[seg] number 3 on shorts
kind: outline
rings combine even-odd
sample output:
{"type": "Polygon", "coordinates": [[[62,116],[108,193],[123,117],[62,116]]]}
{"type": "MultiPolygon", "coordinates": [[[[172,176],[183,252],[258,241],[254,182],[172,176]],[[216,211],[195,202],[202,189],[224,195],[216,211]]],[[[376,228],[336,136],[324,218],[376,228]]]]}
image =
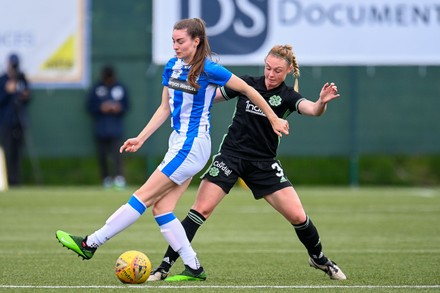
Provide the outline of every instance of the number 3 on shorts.
{"type": "Polygon", "coordinates": [[[284,174],[283,170],[279,164],[278,162],[274,163],[270,166],[275,170],[277,170],[276,176],[280,177],[280,178],[284,176],[284,174]]]}

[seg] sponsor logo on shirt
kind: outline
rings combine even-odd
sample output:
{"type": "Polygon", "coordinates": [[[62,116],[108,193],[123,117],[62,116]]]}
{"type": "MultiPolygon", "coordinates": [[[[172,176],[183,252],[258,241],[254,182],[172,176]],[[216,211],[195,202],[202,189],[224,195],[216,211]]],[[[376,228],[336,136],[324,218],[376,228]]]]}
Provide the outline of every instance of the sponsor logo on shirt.
{"type": "Polygon", "coordinates": [[[177,90],[191,94],[195,95],[196,94],[198,93],[198,90],[192,86],[186,81],[184,81],[174,78],[170,78],[168,83],[168,87],[172,89],[177,90]]]}
{"type": "Polygon", "coordinates": [[[246,100],[246,112],[247,112],[263,116],[265,116],[265,115],[259,107],[253,104],[248,100],[247,102],[246,100]]]}

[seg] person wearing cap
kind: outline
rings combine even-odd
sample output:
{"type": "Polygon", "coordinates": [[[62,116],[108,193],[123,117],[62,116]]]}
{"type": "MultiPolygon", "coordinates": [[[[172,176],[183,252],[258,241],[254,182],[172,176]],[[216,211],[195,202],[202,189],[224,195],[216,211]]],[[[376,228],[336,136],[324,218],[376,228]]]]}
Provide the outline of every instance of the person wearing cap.
{"type": "Polygon", "coordinates": [[[129,106],[129,99],[126,87],[117,79],[116,72],[113,66],[106,65],[101,68],[101,78],[92,88],[89,93],[87,101],[87,107],[94,120],[94,135],[97,148],[97,154],[103,186],[107,188],[113,187],[117,189],[124,189],[126,182],[123,171],[123,164],[121,156],[119,152],[119,148],[122,143],[124,132],[123,118],[127,111],[129,106]]]}
{"type": "Polygon", "coordinates": [[[31,98],[29,84],[24,73],[20,69],[20,61],[18,55],[13,53],[7,58],[7,67],[5,73],[0,76],[0,144],[5,152],[8,182],[9,186],[16,186],[22,184],[21,175],[21,163],[25,132],[28,125],[28,119],[27,106],[31,98]]]}

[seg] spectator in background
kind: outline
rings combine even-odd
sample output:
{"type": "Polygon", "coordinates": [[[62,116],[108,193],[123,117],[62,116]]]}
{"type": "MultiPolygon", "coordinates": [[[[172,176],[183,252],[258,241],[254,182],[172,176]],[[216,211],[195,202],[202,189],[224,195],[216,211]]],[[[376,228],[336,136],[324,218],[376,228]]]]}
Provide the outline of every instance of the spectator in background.
{"type": "Polygon", "coordinates": [[[124,189],[126,182],[123,172],[123,164],[121,156],[119,152],[119,148],[122,143],[122,139],[124,131],[123,126],[123,117],[128,108],[128,95],[126,87],[118,81],[115,70],[112,66],[106,65],[101,70],[101,79],[94,85],[89,94],[87,104],[88,110],[94,118],[94,132],[102,181],[105,188],[109,188],[113,186],[118,189],[124,189]],[[110,171],[110,163],[113,163],[113,172],[110,171]]]}
{"type": "Polygon", "coordinates": [[[27,105],[31,97],[28,82],[24,73],[20,71],[20,61],[18,55],[13,53],[7,58],[7,68],[5,73],[0,76],[0,143],[3,148],[5,153],[8,181],[9,186],[17,186],[21,184],[21,169],[22,151],[25,140],[25,133],[28,123],[27,105]]]}

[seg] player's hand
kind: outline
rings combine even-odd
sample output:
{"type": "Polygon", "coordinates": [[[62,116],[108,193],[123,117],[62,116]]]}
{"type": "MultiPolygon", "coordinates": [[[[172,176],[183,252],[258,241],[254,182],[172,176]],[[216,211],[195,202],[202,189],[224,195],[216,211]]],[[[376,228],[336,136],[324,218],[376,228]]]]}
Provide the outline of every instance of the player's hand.
{"type": "Polygon", "coordinates": [[[288,135],[289,133],[289,124],[287,120],[277,117],[273,123],[272,122],[272,127],[275,133],[280,137],[282,137],[283,134],[288,135]]]}
{"type": "Polygon", "coordinates": [[[332,82],[333,83],[327,83],[329,82],[325,83],[320,93],[320,97],[321,101],[325,104],[334,99],[338,98],[340,95],[338,92],[337,86],[332,82]]]}
{"type": "Polygon", "coordinates": [[[130,138],[129,140],[128,138],[120,148],[120,153],[124,152],[135,152],[142,146],[143,142],[142,142],[137,138],[130,138]]]}

